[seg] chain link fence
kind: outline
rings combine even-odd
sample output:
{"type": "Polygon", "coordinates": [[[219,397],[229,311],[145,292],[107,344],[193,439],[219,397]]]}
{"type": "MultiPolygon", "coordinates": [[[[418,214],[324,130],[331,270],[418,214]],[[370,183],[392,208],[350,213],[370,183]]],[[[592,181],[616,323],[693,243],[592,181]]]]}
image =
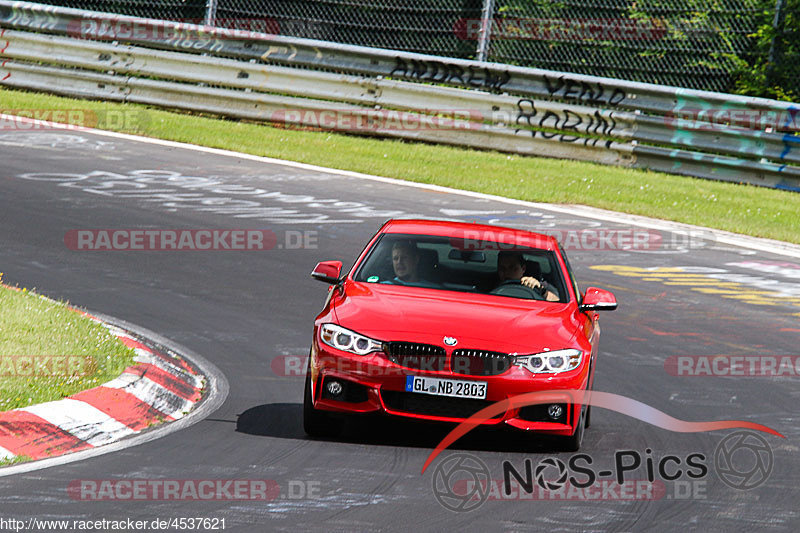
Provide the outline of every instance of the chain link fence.
{"type": "Polygon", "coordinates": [[[662,0],[601,0],[579,1],[517,0],[498,3],[492,34],[490,53],[492,58],[498,61],[555,70],[597,75],[667,85],[727,92],[731,89],[732,75],[739,67],[738,61],[752,62],[753,48],[748,35],[767,22],[761,0],[666,1],[662,0]]]}
{"type": "Polygon", "coordinates": [[[474,54],[475,44],[457,37],[453,27],[454,21],[464,17],[480,18],[482,0],[325,0],[319,1],[277,0],[221,0],[217,7],[217,19],[266,16],[275,20],[281,34],[372,47],[456,57],[469,57],[474,54]]]}
{"type": "Polygon", "coordinates": [[[147,0],[143,1],[137,0],[37,0],[36,3],[80,9],[163,20],[182,21],[202,23],[206,14],[207,6],[206,0],[147,0]]]}
{"type": "Polygon", "coordinates": [[[40,3],[145,17],[197,23],[207,19],[222,27],[273,32],[296,37],[470,59],[474,59],[697,89],[800,100],[800,0],[314,0],[45,0],[40,3]]]}

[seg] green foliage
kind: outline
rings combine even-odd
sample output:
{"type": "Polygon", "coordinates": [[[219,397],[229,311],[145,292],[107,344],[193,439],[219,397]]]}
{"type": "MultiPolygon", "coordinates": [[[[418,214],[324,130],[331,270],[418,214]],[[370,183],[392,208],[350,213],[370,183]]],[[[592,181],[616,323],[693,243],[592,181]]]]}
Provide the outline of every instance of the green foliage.
{"type": "Polygon", "coordinates": [[[27,290],[14,290],[0,285],[0,356],[3,360],[0,366],[0,412],[49,401],[59,400],[80,391],[95,387],[119,376],[126,367],[133,364],[134,351],[124,345],[105,328],[69,308],[63,303],[45,299],[27,290]],[[34,372],[32,366],[11,363],[17,357],[38,361],[61,357],[87,362],[79,368],[71,369],[55,367],[44,367],[34,372]]]}
{"type": "Polygon", "coordinates": [[[741,94],[766,97],[790,101],[800,101],[800,0],[786,0],[783,11],[785,16],[782,27],[777,31],[773,28],[774,8],[773,1],[767,2],[772,6],[765,10],[765,17],[770,19],[749,36],[753,39],[753,60],[741,63],[737,73],[735,92],[741,94]],[[773,55],[773,62],[769,61],[771,50],[773,55]]]}
{"type": "Polygon", "coordinates": [[[529,66],[700,89],[800,101],[800,0],[786,0],[784,10],[786,14],[782,32],[776,32],[773,25],[777,0],[590,0],[583,2],[536,0],[497,0],[496,15],[501,21],[520,19],[534,22],[527,38],[507,35],[491,41],[492,60],[529,66]],[[607,26],[612,30],[599,36],[581,23],[607,26]],[[773,41],[776,45],[774,65],[768,62],[773,41]],[[624,33],[632,27],[644,28],[640,35],[624,33]],[[547,27],[561,27],[562,31],[548,32],[547,27]],[[608,36],[620,28],[622,36],[608,36]]]}
{"type": "MultiPolygon", "coordinates": [[[[494,19],[508,26],[490,41],[489,61],[690,88],[800,101],[800,0],[495,0],[494,19]],[[785,1],[783,30],[778,32],[772,26],[778,1],[785,1]],[[775,61],[768,60],[772,49],[775,61]]],[[[265,18],[276,22],[284,35],[474,60],[478,43],[476,36],[465,37],[455,30],[461,22],[480,20],[484,0],[330,0],[311,2],[304,0],[218,0],[218,17],[229,21],[265,18]]],[[[202,21],[206,0],[174,0],[134,2],[127,0],[36,0],[41,3],[167,20],[202,21]]]]}

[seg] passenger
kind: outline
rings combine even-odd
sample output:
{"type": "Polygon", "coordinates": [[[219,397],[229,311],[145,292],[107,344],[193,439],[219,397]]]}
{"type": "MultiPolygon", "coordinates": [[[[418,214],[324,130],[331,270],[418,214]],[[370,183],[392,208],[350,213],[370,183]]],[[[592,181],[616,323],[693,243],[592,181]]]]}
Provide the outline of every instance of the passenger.
{"type": "Polygon", "coordinates": [[[548,283],[533,276],[525,276],[526,270],[526,261],[522,252],[508,250],[499,252],[498,257],[497,274],[501,284],[506,281],[518,280],[523,285],[535,290],[543,296],[546,301],[559,301],[558,295],[552,290],[548,288],[548,283]]]}

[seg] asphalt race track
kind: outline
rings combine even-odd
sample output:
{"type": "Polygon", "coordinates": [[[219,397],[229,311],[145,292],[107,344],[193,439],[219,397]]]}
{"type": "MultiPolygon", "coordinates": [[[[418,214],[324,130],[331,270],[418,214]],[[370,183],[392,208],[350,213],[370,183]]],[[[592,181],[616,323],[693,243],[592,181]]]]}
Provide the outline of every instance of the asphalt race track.
{"type": "MultiPolygon", "coordinates": [[[[654,458],[658,497],[631,497],[612,490],[592,492],[593,498],[519,495],[508,500],[495,490],[485,503],[468,512],[452,512],[437,502],[432,483],[436,466],[463,452],[484,462],[493,480],[503,480],[503,460],[522,473],[526,458],[535,466],[545,458],[571,459],[549,443],[506,431],[480,431],[459,442],[422,474],[425,459],[447,431],[439,427],[374,420],[350,422],[344,435],[334,441],[310,440],[302,431],[303,373],[291,371],[308,353],[312,323],[326,296],[326,286],[308,277],[317,260],[342,259],[347,268],[386,218],[417,216],[451,218],[584,235],[590,232],[646,230],[548,210],[299,168],[79,132],[8,132],[0,135],[0,268],[5,280],[147,328],[206,357],[227,378],[231,391],[221,408],[197,424],[148,443],[82,461],[0,478],[0,514],[3,518],[145,520],[197,517],[225,519],[225,529],[240,531],[684,531],[800,530],[798,438],[799,367],[780,376],[679,376],[667,362],[678,356],[799,356],[800,331],[800,259],[725,245],[682,235],[662,234],[661,245],[635,250],[566,246],[581,288],[594,285],[615,291],[620,309],[601,316],[602,332],[595,389],[630,397],[684,421],[744,420],[764,424],[785,435],[785,439],[762,433],[773,460],[769,474],[749,491],[727,485],[715,464],[715,449],[733,430],[698,433],[675,433],[617,412],[595,408],[581,451],[591,456],[599,481],[607,482],[619,450],[640,455],[643,466],[626,474],[626,481],[646,479],[645,457],[654,458]],[[64,243],[68,230],[103,229],[266,229],[275,232],[278,246],[268,251],[72,251],[64,243]],[[66,492],[71,481],[106,480],[272,480],[280,487],[280,496],[268,501],[81,501],[66,492]],[[668,454],[684,462],[692,454],[703,454],[707,472],[701,479],[660,480],[657,463],[668,454]]],[[[755,470],[755,454],[743,448],[732,455],[740,470],[755,470]]]]}

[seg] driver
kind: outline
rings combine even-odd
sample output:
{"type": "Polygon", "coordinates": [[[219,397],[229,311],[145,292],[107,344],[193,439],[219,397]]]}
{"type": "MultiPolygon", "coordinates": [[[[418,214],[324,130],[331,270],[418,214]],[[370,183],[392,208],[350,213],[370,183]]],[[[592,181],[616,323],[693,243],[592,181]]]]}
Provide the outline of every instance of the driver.
{"type": "Polygon", "coordinates": [[[394,243],[392,247],[392,263],[395,275],[395,280],[403,282],[415,282],[419,281],[418,270],[420,255],[418,250],[414,242],[407,240],[402,240],[394,243]]]}
{"type": "Polygon", "coordinates": [[[500,283],[517,280],[523,285],[541,293],[546,301],[559,301],[558,295],[548,288],[547,283],[532,276],[525,276],[526,266],[526,262],[522,252],[505,250],[499,252],[498,257],[497,273],[500,283]]]}

